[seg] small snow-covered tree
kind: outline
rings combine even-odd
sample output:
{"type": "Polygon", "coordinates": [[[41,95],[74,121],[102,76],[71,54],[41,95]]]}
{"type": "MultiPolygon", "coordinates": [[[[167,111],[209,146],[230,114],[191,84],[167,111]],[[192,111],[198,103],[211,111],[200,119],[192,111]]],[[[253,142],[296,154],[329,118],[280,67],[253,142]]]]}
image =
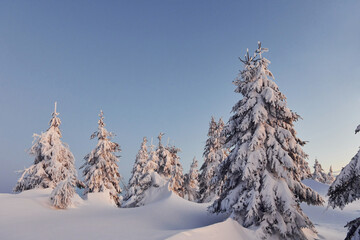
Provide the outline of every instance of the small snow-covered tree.
{"type": "Polygon", "coordinates": [[[319,206],[323,201],[319,194],[301,182],[302,172],[301,166],[306,166],[306,155],[302,149],[304,142],[297,138],[293,123],[300,117],[287,107],[286,99],[272,79],[273,75],[268,68],[270,62],[261,55],[268,50],[259,46],[253,56],[245,55],[244,70],[240,72],[240,77],[234,81],[236,88],[235,92],[241,93],[243,97],[232,109],[233,114],[224,130],[226,138],[226,145],[231,151],[229,155],[221,165],[220,173],[226,176],[222,194],[209,209],[212,213],[226,212],[230,213],[232,218],[236,220],[245,227],[258,227],[258,232],[263,235],[264,239],[270,238],[283,239],[307,239],[302,228],[307,228],[315,233],[315,228],[308,217],[304,214],[300,207],[300,201],[319,206]]]}
{"type": "MultiPolygon", "coordinates": [[[[338,207],[342,209],[348,204],[359,199],[360,199],[360,149],[355,156],[351,160],[349,164],[344,167],[331,185],[328,191],[328,195],[329,197],[328,202],[329,206],[334,208],[338,207]]],[[[345,240],[358,240],[360,236],[360,218],[358,218],[348,223],[345,227],[348,227],[348,234],[345,240]]],[[[355,133],[360,132],[360,124],[355,131],[355,133]]]]}
{"type": "Polygon", "coordinates": [[[333,183],[335,179],[335,178],[333,174],[332,166],[330,166],[329,171],[327,175],[326,182],[326,184],[330,184],[329,185],[333,183]]]}
{"type": "Polygon", "coordinates": [[[181,164],[179,160],[180,160],[178,153],[181,149],[174,147],[176,146],[170,146],[172,147],[168,147],[170,153],[171,159],[171,169],[170,186],[171,190],[181,197],[185,196],[184,195],[184,188],[183,190],[184,184],[184,180],[183,169],[181,164]]]}
{"type": "Polygon", "coordinates": [[[315,159],[314,167],[314,171],[312,175],[312,179],[322,183],[326,183],[327,179],[327,175],[324,171],[321,165],[318,161],[319,160],[315,159]]]}
{"type": "MultiPolygon", "coordinates": [[[[141,175],[139,175],[138,180],[138,185],[137,189],[136,194],[129,194],[129,197],[126,198],[124,204],[121,206],[126,207],[138,207],[144,205],[146,200],[147,193],[150,189],[152,187],[158,187],[154,173],[157,172],[158,168],[158,156],[155,150],[154,149],[154,145],[150,144],[150,153],[148,158],[144,165],[142,172],[141,170],[141,175]]],[[[132,191],[131,188],[130,191],[132,191]]]]}
{"type": "Polygon", "coordinates": [[[60,209],[64,209],[68,207],[72,204],[72,198],[74,197],[75,193],[75,187],[76,179],[73,177],[69,176],[69,177],[63,180],[59,183],[58,184],[52,192],[50,196],[50,199],[53,206],[60,209]]]}
{"type": "Polygon", "coordinates": [[[213,199],[219,195],[223,180],[220,176],[216,176],[218,171],[219,164],[227,157],[227,151],[224,147],[225,140],[223,134],[222,136],[222,131],[224,127],[224,123],[221,118],[217,124],[213,116],[212,117],[209,125],[208,138],[206,142],[203,155],[204,157],[204,162],[200,169],[201,172],[199,178],[199,191],[200,197],[199,202],[209,202],[213,199]]]}
{"type": "Polygon", "coordinates": [[[158,172],[160,176],[165,177],[163,178],[168,179],[171,177],[172,169],[172,157],[168,147],[163,146],[162,142],[162,136],[165,134],[161,133],[160,133],[158,137],[159,143],[156,152],[158,156],[159,162],[158,172]]]}
{"type": "Polygon", "coordinates": [[[159,158],[157,153],[154,149],[154,146],[151,142],[150,148],[150,152],[149,157],[146,163],[144,169],[145,167],[145,172],[157,172],[159,167],[159,158]]]}
{"type": "Polygon", "coordinates": [[[56,110],[56,102],[55,104],[55,108],[49,123],[50,126],[47,131],[39,135],[34,134],[34,140],[33,145],[30,150],[30,154],[35,157],[33,165],[24,170],[14,189],[15,192],[19,192],[35,188],[55,188],[58,183],[69,177],[76,179],[76,170],[74,166],[74,157],[68,146],[61,141],[62,136],[59,127],[61,123],[56,110]]]}
{"type": "Polygon", "coordinates": [[[113,133],[106,131],[105,126],[103,112],[101,111],[99,116],[100,118],[98,122],[98,130],[91,135],[91,139],[97,138],[98,142],[95,148],[88,154],[84,157],[85,163],[79,168],[83,168],[83,173],[86,186],[84,194],[95,192],[103,192],[108,190],[110,195],[109,197],[113,200],[116,205],[120,206],[122,200],[119,196],[122,190],[121,189],[119,183],[121,177],[119,173],[117,164],[119,156],[115,155],[116,152],[121,152],[119,144],[111,141],[111,139],[114,135],[113,133]]]}
{"type": "Polygon", "coordinates": [[[177,194],[182,197],[183,195],[183,184],[184,178],[183,173],[183,169],[180,163],[178,153],[180,149],[173,146],[163,146],[161,141],[162,139],[163,133],[160,133],[158,137],[159,141],[158,149],[156,151],[159,161],[159,165],[158,172],[160,176],[166,180],[171,181],[169,186],[171,190],[177,194]]]}
{"type": "Polygon", "coordinates": [[[198,190],[199,186],[198,179],[198,173],[197,166],[198,168],[198,163],[195,157],[194,158],[190,168],[189,173],[185,174],[184,179],[184,198],[190,201],[196,202],[197,200],[198,202],[198,190]]]}
{"type": "Polygon", "coordinates": [[[129,182],[127,193],[124,200],[126,201],[130,199],[131,198],[136,198],[137,195],[141,195],[142,191],[142,187],[140,181],[144,174],[144,169],[149,157],[147,149],[147,141],[146,137],[144,137],[140,149],[137,154],[136,157],[131,176],[129,182]]]}

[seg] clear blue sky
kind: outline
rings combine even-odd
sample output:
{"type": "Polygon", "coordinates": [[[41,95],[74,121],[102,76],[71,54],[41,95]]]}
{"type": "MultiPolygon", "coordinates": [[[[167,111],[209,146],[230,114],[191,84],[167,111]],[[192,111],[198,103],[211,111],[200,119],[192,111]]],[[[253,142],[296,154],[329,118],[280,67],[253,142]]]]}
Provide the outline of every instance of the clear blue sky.
{"type": "Polygon", "coordinates": [[[115,140],[122,146],[120,172],[127,181],[143,136],[155,139],[160,131],[181,149],[181,161],[186,172],[194,155],[202,162],[202,154],[211,115],[228,120],[232,106],[242,97],[234,92],[233,80],[242,66],[237,57],[243,56],[247,49],[254,50],[259,39],[271,51],[265,56],[272,62],[270,68],[281,91],[288,97],[288,106],[302,116],[303,120],[296,124],[298,135],[309,142],[305,148],[311,167],[316,156],[327,171],[331,164],[337,170],[344,166],[357,151],[360,144],[360,136],[354,135],[354,129],[360,122],[360,69],[359,64],[360,46],[360,1],[354,1],[184,1],[0,1],[0,192],[10,192],[18,177],[14,172],[32,164],[33,159],[25,151],[31,147],[33,133],[39,133],[47,129],[54,102],[58,100],[58,109],[62,123],[63,142],[68,143],[76,158],[76,166],[83,164],[83,158],[96,144],[96,140],[89,140],[91,133],[96,130],[99,110],[103,109],[108,130],[117,133],[115,140]]]}

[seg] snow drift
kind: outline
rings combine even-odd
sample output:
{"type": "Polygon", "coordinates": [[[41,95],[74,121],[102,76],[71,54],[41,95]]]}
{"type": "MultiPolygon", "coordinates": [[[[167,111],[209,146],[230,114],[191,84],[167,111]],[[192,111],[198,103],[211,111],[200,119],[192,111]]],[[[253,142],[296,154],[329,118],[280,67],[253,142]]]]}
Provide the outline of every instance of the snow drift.
{"type": "MultiPolygon", "coordinates": [[[[191,239],[195,240],[228,239],[257,239],[255,229],[246,229],[240,226],[236,221],[229,219],[223,215],[210,215],[207,211],[208,204],[200,204],[187,201],[168,190],[167,186],[157,188],[147,199],[147,205],[135,208],[117,208],[111,200],[110,202],[107,193],[97,193],[89,194],[87,200],[83,200],[76,193],[72,205],[68,210],[57,210],[51,206],[49,198],[51,189],[38,189],[26,191],[19,194],[0,194],[0,239],[4,240],[27,239],[31,240],[64,239],[70,240],[75,239],[94,239],[111,240],[116,239],[137,240],[141,239],[154,240],[166,239],[175,240],[191,239]]],[[[341,210],[326,209],[326,206],[320,207],[309,206],[305,204],[300,205],[315,225],[320,239],[336,240],[344,239],[347,231],[344,227],[346,223],[359,215],[360,201],[356,201],[341,210]]],[[[329,186],[312,180],[305,180],[304,183],[324,196],[329,186]]]]}

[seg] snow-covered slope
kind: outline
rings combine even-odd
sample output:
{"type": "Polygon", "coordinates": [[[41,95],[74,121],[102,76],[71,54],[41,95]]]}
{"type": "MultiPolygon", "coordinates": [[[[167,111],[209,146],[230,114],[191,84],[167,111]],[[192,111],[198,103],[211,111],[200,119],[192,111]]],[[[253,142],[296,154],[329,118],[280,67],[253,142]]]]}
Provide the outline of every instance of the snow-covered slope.
{"type": "MultiPolygon", "coordinates": [[[[166,187],[158,189],[156,194],[145,207],[118,209],[108,199],[106,193],[89,194],[88,200],[83,200],[77,195],[72,208],[65,210],[58,210],[51,208],[49,200],[50,190],[31,190],[18,194],[0,194],[0,240],[21,239],[37,240],[48,239],[64,239],[69,240],[76,239],[103,239],[124,239],[128,240],[147,239],[162,239],[181,240],[185,239],[202,240],[220,239],[224,240],[231,239],[246,240],[257,239],[255,231],[241,227],[238,223],[223,216],[209,215],[206,210],[208,204],[199,204],[187,201],[168,191],[166,187]]],[[[308,206],[302,203],[302,207],[318,229],[320,239],[338,240],[344,238],[346,234],[345,224],[359,215],[360,202],[358,201],[345,207],[344,211],[330,209],[326,210],[326,206],[322,207],[308,206]]],[[[327,191],[328,186],[311,180],[306,180],[303,182],[324,196],[327,191]]]]}
{"type": "MultiPolygon", "coordinates": [[[[336,209],[327,208],[327,203],[323,206],[309,206],[306,204],[301,204],[301,206],[304,211],[310,218],[318,231],[318,239],[335,240],[341,240],[345,238],[347,230],[344,226],[347,222],[354,219],[360,215],[360,200],[345,207],[343,211],[336,209]]],[[[229,239],[247,240],[251,239],[258,240],[256,231],[243,228],[233,220],[226,220],[226,221],[209,226],[180,233],[170,238],[172,240],[200,240],[223,239],[229,239]]],[[[326,195],[329,185],[325,184],[309,179],[303,181],[303,183],[315,190],[327,201],[326,195]]],[[[313,236],[309,235],[307,236],[310,238],[313,236]]]]}
{"type": "Polygon", "coordinates": [[[84,239],[90,240],[123,239],[129,240],[134,239],[165,239],[175,234],[189,229],[202,227],[223,221],[225,216],[210,216],[206,211],[206,205],[189,202],[168,191],[167,188],[162,188],[163,192],[158,191],[160,197],[153,202],[145,206],[137,208],[120,209],[114,206],[108,199],[107,195],[99,193],[93,194],[89,194],[88,200],[84,201],[77,196],[76,205],[69,209],[65,210],[58,210],[51,208],[49,200],[50,190],[32,190],[26,191],[20,194],[0,194],[0,240],[21,239],[35,240],[47,239],[59,240],[84,239]]]}

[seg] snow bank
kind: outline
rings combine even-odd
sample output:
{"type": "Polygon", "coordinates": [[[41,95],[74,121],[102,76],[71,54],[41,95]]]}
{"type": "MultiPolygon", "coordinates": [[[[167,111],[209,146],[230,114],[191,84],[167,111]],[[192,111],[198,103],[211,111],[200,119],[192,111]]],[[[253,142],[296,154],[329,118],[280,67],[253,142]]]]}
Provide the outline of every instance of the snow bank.
{"type": "MultiPolygon", "coordinates": [[[[167,189],[166,184],[154,190],[147,200],[147,205],[135,208],[117,208],[108,200],[107,193],[93,193],[88,195],[88,200],[83,200],[76,194],[74,207],[64,210],[57,210],[51,207],[49,199],[51,189],[38,189],[26,191],[19,194],[0,194],[0,240],[7,240],[23,239],[32,240],[64,240],[80,239],[95,240],[112,240],[116,239],[137,240],[143,239],[152,240],[161,240],[165,239],[178,240],[201,240],[222,239],[257,240],[256,229],[245,229],[235,221],[230,219],[226,220],[226,215],[211,215],[206,211],[208,204],[200,204],[184,200],[167,189]]],[[[360,208],[360,200],[348,205],[343,211],[336,209],[328,209],[324,206],[317,207],[300,204],[304,211],[314,223],[320,239],[334,240],[344,239],[347,231],[343,226],[349,221],[358,217],[360,208]]],[[[311,187],[325,197],[328,185],[311,180],[304,180],[305,184],[311,187]]]]}
{"type": "Polygon", "coordinates": [[[144,239],[151,240],[158,240],[165,239],[180,232],[209,225],[223,221],[226,217],[208,215],[205,204],[198,204],[187,201],[179,197],[165,188],[159,188],[161,192],[157,199],[155,196],[148,205],[136,208],[118,208],[109,203],[106,193],[93,193],[88,195],[88,200],[77,199],[77,205],[72,208],[64,210],[58,210],[51,207],[49,199],[51,189],[33,190],[26,191],[20,194],[0,194],[0,240],[6,240],[24,239],[31,240],[65,240],[79,239],[96,240],[100,239],[105,240],[123,239],[130,240],[144,239]]]}
{"type": "Polygon", "coordinates": [[[240,226],[237,222],[231,219],[227,219],[226,221],[209,226],[188,231],[180,233],[174,236],[167,239],[168,240],[187,240],[191,239],[202,240],[234,240],[232,239],[241,240],[245,240],[254,239],[254,231],[245,228],[240,226]]]}
{"type": "Polygon", "coordinates": [[[360,209],[360,201],[353,202],[345,207],[344,210],[337,209],[327,208],[327,203],[328,197],[326,196],[329,186],[329,185],[321,183],[311,179],[307,179],[302,181],[303,183],[318,192],[324,198],[325,202],[325,206],[310,206],[306,204],[302,203],[301,207],[304,211],[309,217],[314,224],[318,232],[319,239],[334,240],[344,239],[348,230],[344,227],[346,223],[358,217],[360,209]]]}

